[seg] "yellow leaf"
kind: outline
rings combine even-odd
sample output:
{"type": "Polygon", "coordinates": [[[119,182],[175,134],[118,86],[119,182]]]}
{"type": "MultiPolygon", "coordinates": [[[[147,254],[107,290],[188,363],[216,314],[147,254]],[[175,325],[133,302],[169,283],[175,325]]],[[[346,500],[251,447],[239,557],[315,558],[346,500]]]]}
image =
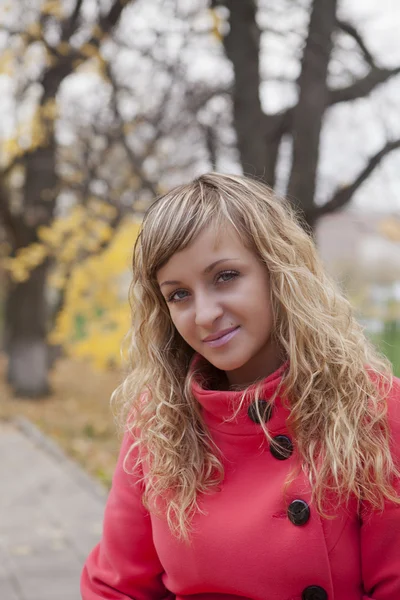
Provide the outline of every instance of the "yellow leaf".
{"type": "Polygon", "coordinates": [[[80,49],[81,54],[82,54],[87,57],[96,57],[98,54],[98,48],[92,44],[86,43],[80,49]]]}
{"type": "Polygon", "coordinates": [[[46,119],[53,120],[57,117],[58,113],[58,109],[56,101],[54,98],[50,98],[41,108],[41,112],[42,116],[46,118],[46,119]]]}
{"type": "Polygon", "coordinates": [[[20,266],[16,264],[14,264],[10,270],[10,273],[13,280],[17,282],[22,282],[26,281],[29,277],[29,273],[27,270],[20,266]]]}
{"type": "Polygon", "coordinates": [[[31,37],[36,38],[41,38],[42,36],[42,30],[40,26],[37,22],[33,22],[35,23],[31,23],[27,28],[26,31],[31,37]]]}
{"type": "Polygon", "coordinates": [[[55,16],[55,17],[60,18],[63,16],[63,12],[62,7],[60,0],[47,0],[42,6],[40,11],[44,14],[55,16]]]}
{"type": "Polygon", "coordinates": [[[17,138],[9,138],[4,141],[3,146],[3,151],[7,158],[10,163],[12,160],[24,154],[24,149],[21,147],[17,138]]]}
{"type": "Polygon", "coordinates": [[[70,44],[66,43],[68,42],[63,41],[57,46],[56,51],[60,54],[64,56],[68,55],[69,54],[71,49],[70,44]]]}
{"type": "Polygon", "coordinates": [[[50,275],[48,281],[49,285],[54,288],[60,290],[64,288],[66,284],[66,274],[59,271],[56,271],[50,275]]]}
{"type": "Polygon", "coordinates": [[[42,244],[38,243],[33,243],[26,247],[19,250],[15,259],[16,263],[20,263],[22,267],[28,270],[31,270],[43,262],[43,261],[47,255],[47,249],[42,244]]]}
{"type": "MultiPolygon", "coordinates": [[[[74,267],[68,280],[65,284],[65,302],[62,310],[58,315],[56,325],[50,337],[52,342],[62,344],[70,356],[86,358],[100,370],[120,362],[120,350],[123,339],[130,326],[130,309],[128,299],[128,290],[130,278],[130,263],[133,245],[140,227],[140,222],[130,218],[122,221],[116,231],[112,231],[107,222],[92,215],[97,211],[102,212],[103,208],[111,208],[105,204],[93,198],[90,203],[91,218],[87,220],[88,214],[82,210],[78,216],[87,219],[80,235],[113,236],[105,250],[81,262],[74,267]]],[[[89,244],[88,238],[79,238],[81,246],[89,244]]]]}
{"type": "Polygon", "coordinates": [[[60,239],[57,233],[54,229],[49,227],[42,226],[38,228],[37,233],[40,240],[50,246],[55,247],[60,243],[60,239]]]}
{"type": "Polygon", "coordinates": [[[0,57],[0,74],[5,75],[12,76],[13,72],[14,60],[14,56],[12,52],[8,49],[9,50],[3,50],[3,51],[0,57]]]}
{"type": "Polygon", "coordinates": [[[209,12],[211,16],[212,20],[212,25],[211,32],[214,37],[219,41],[223,41],[223,37],[221,33],[221,24],[222,22],[220,17],[215,9],[209,9],[209,12]]]}

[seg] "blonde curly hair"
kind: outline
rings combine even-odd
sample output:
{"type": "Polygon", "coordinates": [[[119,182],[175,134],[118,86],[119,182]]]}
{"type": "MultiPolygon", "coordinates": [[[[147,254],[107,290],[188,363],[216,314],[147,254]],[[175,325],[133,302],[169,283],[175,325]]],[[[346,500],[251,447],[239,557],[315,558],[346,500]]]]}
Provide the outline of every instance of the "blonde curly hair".
{"type": "MultiPolygon", "coordinates": [[[[296,215],[288,202],[275,196],[272,190],[258,181],[240,176],[208,173],[157,198],[146,213],[134,249],[131,292],[132,326],[129,335],[129,372],[112,397],[122,405],[122,416],[134,438],[129,455],[134,452],[135,466],[142,474],[144,505],[153,511],[163,510],[173,535],[189,540],[191,516],[199,509],[199,494],[213,492],[223,480],[224,472],[221,457],[202,419],[200,408],[191,390],[195,370],[189,368],[194,351],[176,331],[156,279],[157,272],[175,252],[183,249],[211,224],[221,227],[228,224],[233,226],[246,246],[256,254],[269,271],[273,321],[273,335],[284,359],[290,359],[282,380],[290,410],[288,426],[295,439],[301,462],[311,482],[314,502],[321,515],[326,514],[324,500],[333,495],[341,502],[346,502],[352,497],[367,502],[372,508],[381,509],[386,501],[400,502],[391,482],[397,471],[389,448],[386,397],[392,385],[391,364],[373,348],[353,316],[350,305],[326,274],[311,238],[300,225],[296,215]]],[[[267,427],[263,426],[266,438],[272,443],[267,427]]],[[[242,403],[247,393],[245,389],[241,397],[242,403]]],[[[256,398],[261,388],[256,386],[256,398]]]]}

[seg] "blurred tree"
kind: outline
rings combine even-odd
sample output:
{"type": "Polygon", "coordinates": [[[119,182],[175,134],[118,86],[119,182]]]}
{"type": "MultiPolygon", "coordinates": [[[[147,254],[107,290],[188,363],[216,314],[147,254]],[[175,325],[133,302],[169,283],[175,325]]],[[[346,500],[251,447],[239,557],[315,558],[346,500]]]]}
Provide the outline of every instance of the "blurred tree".
{"type": "MultiPolygon", "coordinates": [[[[62,345],[66,352],[74,357],[87,359],[98,368],[103,369],[120,365],[120,352],[121,342],[129,329],[130,321],[130,306],[126,300],[129,280],[129,272],[127,268],[131,254],[132,246],[137,236],[140,222],[129,217],[124,217],[106,249],[91,256],[73,269],[68,285],[65,289],[65,299],[63,310],[59,312],[55,325],[49,339],[53,343],[62,345]]],[[[64,287],[62,264],[60,260],[61,276],[55,271],[50,285],[64,287]]],[[[97,210],[104,210],[104,206],[98,205],[97,210]]]]}
{"type": "MultiPolygon", "coordinates": [[[[321,205],[316,202],[317,173],[319,169],[321,135],[324,121],[330,108],[340,103],[348,103],[367,96],[376,90],[378,86],[400,73],[400,65],[388,68],[378,65],[355,24],[339,18],[339,0],[314,0],[306,3],[286,2],[272,5],[269,1],[212,0],[213,9],[221,5],[229,10],[229,30],[223,38],[226,55],[232,62],[235,79],[233,94],[234,124],[241,161],[244,171],[263,179],[274,188],[277,180],[277,165],[282,141],[291,139],[290,165],[285,183],[287,195],[293,204],[299,208],[307,223],[312,229],[318,218],[345,206],[364,182],[389,153],[400,148],[400,137],[386,140],[381,147],[368,161],[351,182],[341,186],[321,205]],[[273,29],[273,13],[279,11],[281,25],[292,21],[289,14],[306,12],[308,24],[304,31],[304,43],[297,80],[297,100],[291,107],[274,114],[268,114],[263,110],[260,95],[261,75],[260,60],[262,33],[259,24],[260,10],[266,19],[265,33],[273,29]],[[347,86],[335,87],[328,84],[329,68],[340,40],[340,35],[350,36],[363,57],[366,70],[360,77],[354,76],[347,86]]],[[[295,35],[302,37],[301,19],[297,17],[295,35]]],[[[289,42],[291,34],[281,28],[277,35],[286,35],[289,42]]]]}
{"type": "MultiPolygon", "coordinates": [[[[26,123],[17,129],[17,133],[3,147],[3,169],[0,175],[3,186],[3,196],[0,208],[1,218],[11,246],[11,254],[15,256],[22,248],[37,242],[38,229],[51,223],[59,191],[55,131],[57,108],[56,98],[62,82],[88,60],[95,58],[102,61],[99,49],[103,41],[118,21],[127,0],[114,0],[106,14],[99,11],[96,20],[84,18],[82,0],[76,0],[67,15],[64,3],[59,0],[47,0],[39,3],[21,2],[2,7],[2,22],[3,44],[7,47],[5,68],[19,72],[20,78],[17,99],[21,107],[29,96],[36,95],[35,110],[26,123]],[[22,183],[19,194],[13,194],[7,184],[9,178],[17,173],[21,175],[22,183]],[[21,25],[17,30],[14,23],[21,25]]],[[[8,380],[17,394],[24,396],[42,396],[48,393],[48,383],[47,310],[44,290],[49,263],[40,256],[40,245],[37,245],[36,262],[26,280],[10,281],[5,305],[5,345],[9,358],[8,380]]]]}
{"type": "MultiPolygon", "coordinates": [[[[111,31],[119,15],[115,2],[104,17],[88,19],[84,16],[83,3],[78,3],[68,18],[61,19],[61,4],[52,2],[41,4],[37,17],[47,23],[51,11],[53,39],[51,45],[42,22],[40,31],[35,27],[36,37],[51,55],[51,76],[43,64],[43,72],[31,74],[33,88],[39,79],[43,93],[52,98],[51,110],[45,110],[47,135],[42,121],[34,121],[37,140],[33,142],[33,119],[28,126],[29,145],[26,149],[21,142],[21,129],[4,143],[3,155],[7,157],[2,179],[8,184],[8,202],[4,203],[2,218],[12,244],[11,256],[2,262],[12,276],[7,301],[7,349],[10,357],[9,379],[18,395],[40,396],[46,394],[48,362],[45,336],[51,326],[45,282],[49,282],[56,328],[52,341],[62,342],[67,350],[85,348],[90,357],[101,349],[94,331],[110,331],[110,298],[118,298],[119,288],[107,297],[105,275],[112,279],[109,270],[101,268],[115,245],[120,249],[112,254],[123,262],[114,263],[115,274],[130,267],[127,257],[135,236],[129,239],[121,233],[135,227],[133,222],[127,227],[124,214],[143,210],[164,185],[160,177],[163,173],[171,177],[193,165],[193,155],[188,158],[187,149],[176,143],[176,136],[185,137],[194,154],[202,152],[200,133],[206,130],[196,116],[220,86],[194,83],[185,87],[185,56],[170,52],[171,38],[168,21],[160,28],[158,12],[153,31],[157,43],[149,48],[147,38],[141,39],[142,28],[134,30],[134,19],[124,19],[111,31]],[[38,189],[27,196],[26,166],[33,151],[49,158],[35,173],[38,189]],[[17,243],[14,235],[15,223],[24,224],[28,203],[32,203],[30,236],[17,243]],[[88,294],[75,283],[81,281],[79,273],[88,273],[92,293],[88,294]],[[29,295],[40,272],[35,305],[29,295]],[[76,332],[77,322],[87,338],[77,343],[76,332]],[[77,288],[87,298],[77,303],[77,288]],[[48,188],[49,172],[53,178],[54,188],[48,188]],[[106,205],[115,209],[105,218],[106,205]],[[48,88],[56,73],[58,79],[48,92],[48,88]],[[62,87],[60,83],[73,82],[75,77],[76,84],[62,87]],[[103,304],[100,298],[103,293],[106,297],[103,304]],[[89,311],[92,325],[88,326],[89,311]]],[[[183,52],[193,32],[189,29],[180,36],[179,47],[183,52]]],[[[107,339],[118,339],[118,334],[108,335],[103,351],[107,353],[107,339]]],[[[113,313],[120,311],[120,305],[114,304],[113,313]]]]}
{"type": "MultiPolygon", "coordinates": [[[[312,225],[321,214],[345,204],[387,154],[398,146],[395,139],[373,154],[353,180],[340,179],[337,189],[321,167],[321,131],[336,129],[329,119],[334,106],[351,104],[352,98],[362,98],[400,71],[377,66],[355,26],[337,16],[336,4],[324,3],[325,13],[306,0],[225,1],[211,9],[209,0],[192,0],[189,4],[166,0],[101,3],[109,12],[99,13],[99,3],[70,0],[68,16],[63,16],[64,3],[40,1],[35,13],[31,2],[17,5],[22,14],[14,13],[4,25],[4,55],[0,67],[16,85],[20,111],[16,125],[3,147],[4,210],[0,211],[11,241],[15,218],[29,224],[32,237],[16,246],[4,264],[15,280],[15,289],[27,290],[29,273],[43,273],[36,307],[26,291],[27,322],[19,328],[18,344],[32,347],[31,321],[41,324],[40,335],[35,331],[36,342],[56,323],[51,339],[76,356],[86,356],[102,367],[115,361],[127,318],[126,293],[130,251],[136,235],[136,220],[157,194],[210,168],[222,171],[249,172],[288,192],[312,225]],[[283,82],[285,106],[266,107],[274,94],[268,86],[274,78],[265,66],[277,50],[265,43],[271,36],[293,45],[298,74],[292,69],[283,82]],[[27,196],[27,157],[49,147],[52,139],[50,158],[35,171],[37,191],[27,196]],[[328,181],[329,192],[321,205],[315,186],[328,181]],[[361,56],[354,74],[348,67],[348,57],[361,56]],[[47,184],[45,164],[51,165],[54,185],[47,184]],[[63,69],[54,83],[47,73],[63,69]],[[342,51],[343,40],[353,40],[353,46],[342,51]],[[16,22],[25,24],[17,33],[11,25],[16,22]],[[45,84],[50,102],[44,108],[45,84]],[[36,109],[26,119],[28,105],[36,109]],[[26,198],[36,199],[31,210],[26,198]],[[340,73],[332,77],[332,64],[340,73]],[[30,57],[30,65],[24,65],[24,57],[30,57]],[[47,310],[51,296],[52,315],[47,310]],[[124,18],[118,19],[125,3],[124,18]]],[[[33,365],[31,352],[18,350],[21,377],[26,374],[23,387],[9,370],[14,389],[31,394],[47,386],[33,384],[32,367],[26,368],[22,355],[33,365]]],[[[46,350],[37,354],[41,366],[36,372],[45,382],[46,350]]],[[[10,313],[16,296],[10,296],[10,313]]],[[[348,151],[349,163],[357,163],[348,151]]]]}

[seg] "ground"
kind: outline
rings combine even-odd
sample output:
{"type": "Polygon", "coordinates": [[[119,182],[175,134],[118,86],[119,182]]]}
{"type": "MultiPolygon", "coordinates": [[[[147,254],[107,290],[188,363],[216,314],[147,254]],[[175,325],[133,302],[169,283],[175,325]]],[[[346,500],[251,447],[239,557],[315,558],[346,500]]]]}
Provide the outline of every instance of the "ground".
{"type": "Polygon", "coordinates": [[[98,372],[85,363],[63,358],[59,360],[50,378],[52,393],[48,398],[29,400],[13,397],[10,389],[5,382],[6,362],[4,355],[0,355],[0,419],[9,419],[19,415],[29,419],[51,438],[70,456],[83,466],[85,470],[109,486],[116,459],[121,438],[114,419],[113,411],[110,406],[110,395],[121,380],[121,375],[116,372],[98,372]]]}

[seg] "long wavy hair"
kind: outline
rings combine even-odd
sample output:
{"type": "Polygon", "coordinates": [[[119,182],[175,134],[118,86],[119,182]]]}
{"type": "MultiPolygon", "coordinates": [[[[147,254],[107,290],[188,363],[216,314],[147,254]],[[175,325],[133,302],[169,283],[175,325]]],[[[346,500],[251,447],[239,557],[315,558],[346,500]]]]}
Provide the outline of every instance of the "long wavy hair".
{"type": "MultiPolygon", "coordinates": [[[[289,428],[295,439],[301,465],[311,481],[313,501],[321,515],[327,514],[325,500],[334,496],[341,503],[353,498],[365,502],[374,509],[382,509],[386,500],[400,503],[391,482],[397,470],[390,452],[386,397],[392,385],[391,364],[370,344],[352,313],[350,305],[324,271],[312,239],[304,230],[289,203],[279,198],[264,184],[247,177],[209,173],[158,198],[147,211],[133,252],[133,279],[131,287],[132,326],[128,335],[129,351],[129,372],[112,397],[122,405],[123,420],[134,438],[128,456],[135,456],[134,467],[142,474],[143,502],[150,511],[163,511],[173,535],[189,540],[191,517],[200,510],[199,495],[213,492],[223,480],[224,472],[221,457],[202,419],[201,411],[191,389],[195,370],[189,368],[194,352],[175,329],[156,279],[157,272],[174,253],[185,248],[208,226],[232,225],[246,247],[251,249],[269,271],[274,340],[288,364],[281,383],[290,409],[289,428]]],[[[268,442],[272,441],[267,427],[262,426],[268,442]]],[[[243,389],[241,403],[247,394],[243,389]]]]}

